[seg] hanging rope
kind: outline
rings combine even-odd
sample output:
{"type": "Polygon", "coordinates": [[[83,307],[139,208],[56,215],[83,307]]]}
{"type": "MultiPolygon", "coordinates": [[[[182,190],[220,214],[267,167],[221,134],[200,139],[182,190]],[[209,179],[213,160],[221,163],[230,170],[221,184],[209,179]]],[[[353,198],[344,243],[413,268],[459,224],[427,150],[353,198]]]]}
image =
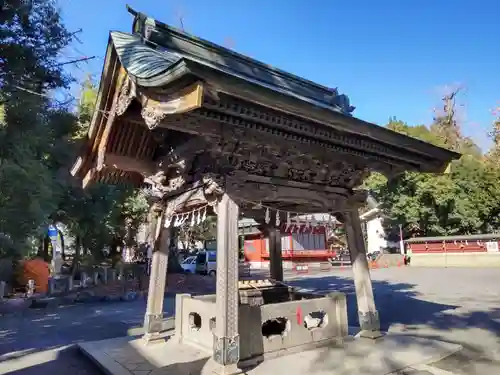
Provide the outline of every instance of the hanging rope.
{"type": "MultiPolygon", "coordinates": [[[[274,216],[274,224],[277,228],[282,224],[281,215],[284,214],[286,218],[285,231],[299,232],[312,231],[316,228],[321,227],[329,227],[334,230],[338,221],[333,217],[331,213],[327,213],[327,218],[322,217],[319,221],[315,214],[297,212],[285,211],[257,202],[239,198],[237,200],[253,205],[256,209],[260,209],[264,210],[264,219],[266,224],[270,224],[274,216]],[[293,223],[292,216],[294,217],[293,223]]],[[[179,213],[165,218],[164,226],[167,228],[172,227],[181,227],[185,225],[192,227],[199,225],[205,221],[207,217],[207,213],[208,203],[202,206],[187,212],[179,213]]]]}
{"type": "Polygon", "coordinates": [[[164,225],[165,228],[174,227],[181,227],[188,223],[190,227],[194,227],[195,225],[199,225],[205,221],[207,217],[207,212],[208,204],[190,211],[177,214],[165,218],[164,225]]]}

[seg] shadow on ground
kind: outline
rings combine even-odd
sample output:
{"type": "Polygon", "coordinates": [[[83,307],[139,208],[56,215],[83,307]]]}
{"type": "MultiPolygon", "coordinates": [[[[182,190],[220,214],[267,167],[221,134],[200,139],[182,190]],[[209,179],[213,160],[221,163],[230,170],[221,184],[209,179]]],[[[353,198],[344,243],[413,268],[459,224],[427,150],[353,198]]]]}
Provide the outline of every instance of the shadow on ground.
{"type": "MultiPolygon", "coordinates": [[[[415,285],[407,283],[392,283],[385,281],[372,281],[376,305],[380,315],[382,329],[387,330],[392,324],[415,325],[425,324],[434,329],[441,330],[455,329],[478,328],[500,335],[500,323],[496,320],[500,320],[500,308],[486,311],[474,311],[467,314],[457,314],[454,310],[462,307],[457,305],[442,304],[424,300],[415,290],[415,285]]],[[[327,293],[331,291],[341,291],[347,295],[349,326],[358,326],[357,305],[353,279],[348,278],[332,276],[294,280],[288,284],[312,291],[322,293],[327,293]]]]}
{"type": "MultiPolygon", "coordinates": [[[[451,356],[447,360],[438,362],[435,366],[459,374],[472,374],[491,375],[500,373],[498,359],[467,340],[467,335],[473,335],[480,331],[491,336],[500,348],[500,307],[482,311],[461,309],[461,306],[427,301],[416,291],[415,285],[407,283],[394,283],[374,280],[373,284],[376,303],[379,311],[383,330],[388,330],[390,326],[400,325],[402,333],[432,339],[446,341],[462,345],[464,350],[451,356]],[[445,332],[463,331],[465,338],[457,339],[446,338],[445,332]]],[[[30,318],[21,330],[4,330],[0,328],[0,354],[5,353],[5,349],[30,350],[34,351],[86,340],[99,340],[126,335],[127,324],[118,322],[111,308],[107,313],[74,320],[74,331],[70,325],[57,326],[58,314],[42,314],[36,319],[30,318]],[[16,338],[30,327],[38,337],[32,341],[24,339],[22,344],[16,344],[16,338]],[[39,335],[45,331],[51,330],[50,339],[45,342],[39,335]]],[[[357,326],[357,308],[353,280],[347,277],[326,276],[315,278],[308,278],[293,280],[289,284],[312,291],[324,293],[332,291],[341,291],[347,294],[349,325],[357,326]]],[[[177,363],[164,370],[199,375],[206,363],[206,359],[191,363],[177,363]]],[[[40,374],[52,374],[50,363],[40,363],[21,372],[10,372],[17,375],[40,374]]],[[[317,360],[315,370],[331,370],[332,365],[328,360],[328,349],[317,360]]],[[[117,304],[116,308],[127,308],[125,304],[117,304]]],[[[62,352],[57,355],[64,359],[66,352],[62,352]]],[[[405,343],[402,341],[400,350],[404,350],[405,343]]],[[[78,372],[68,369],[76,375],[78,372]]],[[[69,315],[73,315],[69,309],[69,315]]]]}
{"type": "MultiPolygon", "coordinates": [[[[86,341],[103,340],[127,335],[130,328],[141,324],[146,306],[146,300],[137,300],[129,302],[114,302],[81,304],[53,307],[46,309],[31,309],[24,312],[20,315],[8,315],[0,318],[0,373],[31,375],[32,374],[43,375],[65,373],[76,375],[96,375],[102,373],[82,355],[74,344],[86,341]]],[[[171,316],[173,310],[173,304],[165,302],[165,312],[171,316]]]]}
{"type": "Polygon", "coordinates": [[[12,375],[39,375],[54,374],[89,375],[101,375],[102,373],[100,369],[80,352],[77,346],[73,346],[46,353],[39,352],[16,359],[11,359],[8,363],[0,364],[0,373],[12,375]],[[9,372],[4,372],[6,370],[9,372]]]}
{"type": "Polygon", "coordinates": [[[62,306],[56,308],[27,311],[20,316],[3,316],[0,321],[0,362],[12,358],[18,351],[20,356],[24,353],[50,349],[55,347],[93,340],[100,340],[127,335],[127,331],[130,327],[128,321],[141,321],[145,310],[145,301],[135,301],[133,302],[119,302],[115,303],[62,306]]]}
{"type": "MultiPolygon", "coordinates": [[[[457,305],[443,304],[425,300],[415,289],[415,285],[407,283],[393,283],[373,280],[373,286],[376,305],[380,315],[382,330],[388,330],[390,326],[400,326],[398,332],[411,335],[463,345],[463,350],[434,365],[443,369],[461,374],[500,374],[500,366],[498,352],[500,345],[500,308],[493,308],[481,311],[475,310],[465,310],[457,305]],[[472,335],[478,335],[479,331],[484,336],[492,339],[493,346],[489,352],[472,341],[472,335]],[[458,331],[462,333],[459,338],[453,340],[453,333],[458,331]]],[[[357,305],[353,279],[345,277],[327,276],[326,277],[308,278],[293,280],[289,284],[312,291],[322,293],[333,291],[343,291],[347,296],[349,326],[358,326],[357,305]]],[[[327,350],[324,357],[317,360],[317,364],[327,364],[327,350]]]]}

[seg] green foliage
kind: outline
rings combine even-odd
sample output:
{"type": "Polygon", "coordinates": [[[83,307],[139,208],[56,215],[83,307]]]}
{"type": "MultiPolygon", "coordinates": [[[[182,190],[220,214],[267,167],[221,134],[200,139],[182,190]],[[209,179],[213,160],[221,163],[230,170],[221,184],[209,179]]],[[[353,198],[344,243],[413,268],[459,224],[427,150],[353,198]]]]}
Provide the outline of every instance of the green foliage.
{"type": "Polygon", "coordinates": [[[59,54],[71,41],[71,35],[62,23],[56,0],[41,0],[33,1],[31,7],[20,6],[19,1],[7,0],[4,8],[0,14],[0,42],[2,46],[0,62],[0,73],[2,92],[8,96],[13,85],[29,88],[39,93],[65,86],[70,82],[58,63],[59,54]]]}
{"type": "Polygon", "coordinates": [[[23,7],[15,1],[8,1],[10,6],[0,14],[0,103],[1,107],[0,126],[0,232],[5,238],[9,238],[13,247],[19,252],[26,252],[30,246],[28,239],[36,235],[48,221],[48,214],[57,207],[60,190],[58,168],[54,161],[60,158],[56,155],[61,144],[60,132],[64,126],[72,127],[71,114],[68,121],[60,121],[59,110],[53,107],[48,97],[49,90],[65,87],[70,81],[57,63],[58,53],[70,43],[70,35],[61,23],[54,1],[42,0],[33,3],[31,8],[23,7]]]}
{"type": "Polygon", "coordinates": [[[32,238],[43,238],[50,222],[59,221],[67,225],[71,234],[77,238],[77,246],[96,255],[102,254],[101,250],[113,243],[125,241],[132,245],[138,228],[145,219],[147,204],[145,197],[139,192],[125,187],[96,184],[83,192],[79,182],[69,175],[69,171],[79,151],[80,141],[85,138],[93,114],[97,93],[96,86],[89,76],[83,84],[75,114],[60,106],[55,106],[49,94],[55,89],[66,88],[71,80],[65,73],[58,60],[60,53],[71,41],[71,35],[61,23],[56,0],[38,0],[30,7],[22,7],[21,2],[10,1],[0,15],[0,130],[0,253],[27,253],[32,247],[32,238]]]}
{"type": "Polygon", "coordinates": [[[182,242],[185,248],[194,247],[195,241],[199,241],[203,242],[216,239],[217,231],[217,220],[216,216],[207,216],[206,220],[201,223],[200,225],[196,225],[192,227],[188,225],[180,228],[179,238],[182,242]]]}
{"type": "Polygon", "coordinates": [[[97,86],[92,80],[90,76],[87,76],[86,80],[82,84],[80,92],[80,98],[78,106],[78,129],[75,133],[75,138],[82,139],[86,137],[88,129],[88,126],[91,122],[97,98],[97,86]]]}
{"type": "Polygon", "coordinates": [[[500,107],[494,112],[497,116],[494,122],[492,131],[488,134],[493,142],[493,146],[489,151],[487,155],[486,161],[491,165],[497,168],[500,168],[500,116],[497,115],[500,113],[500,107]]]}
{"type": "Polygon", "coordinates": [[[389,119],[389,121],[386,127],[389,129],[406,135],[441,147],[445,147],[445,144],[442,138],[433,133],[429,128],[424,125],[410,126],[404,122],[396,119],[395,117],[389,119]]]}
{"type": "MultiPolygon", "coordinates": [[[[6,7],[0,14],[0,255],[23,255],[33,248],[33,238],[43,237],[50,222],[59,221],[67,225],[71,234],[76,238],[77,248],[98,258],[103,248],[121,244],[134,245],[138,228],[146,219],[148,204],[144,193],[127,187],[96,184],[84,191],[79,182],[69,175],[69,170],[79,151],[79,143],[85,139],[94,112],[98,86],[88,77],[82,85],[78,104],[74,114],[51,99],[53,91],[67,88],[71,80],[58,61],[61,51],[71,43],[71,35],[61,22],[56,0],[34,0],[31,7],[22,6],[21,1],[5,0],[6,7]]],[[[500,125],[496,124],[493,136],[495,146],[485,161],[480,150],[471,140],[461,135],[452,108],[455,93],[446,98],[445,113],[436,117],[430,127],[409,125],[394,118],[389,121],[388,128],[421,140],[462,152],[464,156],[453,164],[449,174],[441,175],[406,173],[389,181],[382,175],[372,174],[364,185],[374,192],[386,213],[388,227],[395,228],[402,224],[407,235],[438,235],[476,233],[500,229],[499,151],[500,125]]],[[[216,218],[210,218],[200,226],[183,228],[179,236],[190,245],[195,240],[210,240],[216,237],[216,218]]]]}
{"type": "MultiPolygon", "coordinates": [[[[372,174],[365,183],[365,187],[374,192],[387,216],[386,225],[391,240],[397,238],[397,229],[399,224],[403,225],[405,236],[431,236],[482,233],[500,229],[498,217],[500,206],[500,190],[497,185],[500,175],[499,170],[484,162],[478,147],[469,138],[457,139],[457,147],[463,154],[462,158],[452,164],[450,174],[437,175],[408,172],[389,181],[381,174],[372,174]]],[[[434,144],[442,147],[446,145],[441,135],[424,126],[409,126],[403,122],[391,119],[387,127],[393,130],[434,144]]]]}
{"type": "MultiPolygon", "coordinates": [[[[115,186],[104,184],[93,184],[85,190],[81,188],[80,183],[73,180],[67,184],[67,189],[58,209],[59,219],[68,225],[73,235],[78,237],[83,249],[92,253],[98,258],[102,255],[101,250],[117,243],[125,243],[129,246],[135,245],[135,239],[139,227],[146,219],[148,208],[148,203],[144,194],[140,191],[124,186],[115,186]]],[[[96,85],[88,78],[84,83],[81,90],[74,130],[70,135],[71,141],[78,143],[87,133],[93,113],[95,102],[97,96],[96,85]]],[[[72,155],[69,160],[76,160],[76,151],[74,146],[72,155]]]]}

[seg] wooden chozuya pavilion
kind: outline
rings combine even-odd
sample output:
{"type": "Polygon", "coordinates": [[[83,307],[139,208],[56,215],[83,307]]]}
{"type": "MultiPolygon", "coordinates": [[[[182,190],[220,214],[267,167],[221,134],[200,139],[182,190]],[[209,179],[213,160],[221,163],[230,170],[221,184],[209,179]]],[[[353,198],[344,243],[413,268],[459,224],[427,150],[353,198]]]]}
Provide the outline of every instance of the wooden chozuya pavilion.
{"type": "Polygon", "coordinates": [[[204,40],[197,38],[129,9],[134,16],[133,33],[111,32],[108,45],[95,111],[84,150],[72,169],[72,174],[81,178],[85,188],[90,182],[130,183],[138,187],[149,183],[157,199],[152,205],[155,247],[145,322],[146,337],[151,338],[160,330],[172,216],[208,205],[217,213],[217,270],[216,325],[214,333],[213,359],[224,366],[237,363],[239,355],[238,312],[238,219],[241,212],[266,226],[270,240],[271,278],[283,280],[279,231],[255,201],[280,212],[305,213],[328,212],[338,214],[345,225],[353,267],[360,326],[366,337],[378,337],[380,325],[374,299],[358,212],[358,207],[366,200],[366,192],[356,189],[371,170],[391,177],[406,171],[442,173],[457,154],[355,118],[347,96],[331,89],[274,68],[204,40]]]}

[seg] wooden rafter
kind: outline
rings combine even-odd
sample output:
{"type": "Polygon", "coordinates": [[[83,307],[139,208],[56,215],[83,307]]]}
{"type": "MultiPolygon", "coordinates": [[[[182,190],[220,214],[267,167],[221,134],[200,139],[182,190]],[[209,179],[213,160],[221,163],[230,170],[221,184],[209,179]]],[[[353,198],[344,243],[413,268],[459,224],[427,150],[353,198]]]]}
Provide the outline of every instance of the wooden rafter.
{"type": "Polygon", "coordinates": [[[127,74],[124,68],[120,66],[120,68],[116,82],[114,94],[110,112],[107,117],[104,129],[102,133],[100,140],[94,144],[94,148],[93,152],[95,152],[97,147],[97,163],[96,167],[98,171],[102,170],[109,136],[113,127],[115,123],[116,113],[116,108],[120,91],[121,88],[127,78],[127,74]]]}
{"type": "Polygon", "coordinates": [[[156,173],[158,169],[155,164],[149,160],[143,160],[128,156],[118,155],[110,153],[106,153],[103,158],[103,168],[116,169],[121,171],[137,173],[145,177],[150,176],[156,173]]]}

